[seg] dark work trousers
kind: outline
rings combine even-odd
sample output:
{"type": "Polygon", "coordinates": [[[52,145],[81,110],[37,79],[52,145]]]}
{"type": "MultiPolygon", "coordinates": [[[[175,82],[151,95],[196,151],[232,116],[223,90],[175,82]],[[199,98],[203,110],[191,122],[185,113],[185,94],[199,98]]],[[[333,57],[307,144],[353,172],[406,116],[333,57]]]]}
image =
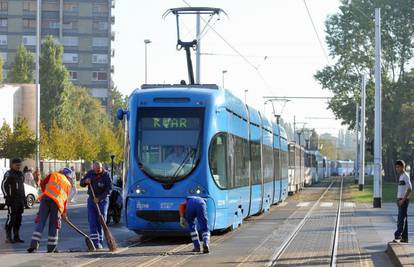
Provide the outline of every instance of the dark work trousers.
{"type": "Polygon", "coordinates": [[[47,248],[49,252],[55,250],[58,242],[58,233],[61,226],[61,221],[58,207],[52,199],[47,196],[43,196],[40,203],[39,211],[38,216],[36,219],[36,225],[34,233],[33,231],[32,239],[30,247],[38,249],[42,234],[42,233],[47,222],[48,217],[49,219],[49,224],[48,239],[47,248]]]}
{"type": "Polygon", "coordinates": [[[24,211],[24,202],[20,201],[13,200],[11,204],[11,205],[8,206],[8,214],[5,226],[6,232],[9,238],[11,238],[11,233],[13,230],[14,238],[19,238],[19,231],[22,221],[22,214],[24,211]]]}
{"type": "Polygon", "coordinates": [[[205,245],[209,245],[210,234],[208,226],[207,212],[206,205],[205,201],[201,198],[197,197],[188,197],[186,207],[185,218],[188,224],[192,241],[195,248],[200,248],[200,244],[198,234],[198,232],[201,232],[203,241],[205,245]],[[199,229],[197,229],[196,221],[197,221],[199,229]]]}
{"type": "Polygon", "coordinates": [[[395,235],[395,239],[400,239],[404,241],[408,242],[408,222],[407,213],[409,202],[407,199],[401,206],[397,203],[398,207],[398,216],[397,229],[394,235],[395,235]]]}
{"type": "MultiPolygon", "coordinates": [[[[103,243],[104,235],[103,229],[99,221],[99,217],[98,212],[96,208],[96,205],[91,197],[89,197],[87,201],[88,217],[90,233],[90,238],[93,242],[96,248],[101,248],[103,247],[103,243]]],[[[99,202],[99,207],[102,214],[104,218],[107,218],[107,214],[109,201],[109,198],[105,198],[99,202]]]]}

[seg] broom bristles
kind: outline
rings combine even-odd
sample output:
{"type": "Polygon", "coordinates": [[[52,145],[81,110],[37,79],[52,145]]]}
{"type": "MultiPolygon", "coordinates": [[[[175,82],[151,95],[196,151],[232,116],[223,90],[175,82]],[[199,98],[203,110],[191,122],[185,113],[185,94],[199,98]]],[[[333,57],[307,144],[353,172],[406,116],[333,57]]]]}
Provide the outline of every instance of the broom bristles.
{"type": "Polygon", "coordinates": [[[107,243],[109,250],[112,252],[116,251],[117,247],[117,245],[116,241],[103,218],[102,215],[98,218],[100,218],[100,222],[102,226],[107,243]]]}

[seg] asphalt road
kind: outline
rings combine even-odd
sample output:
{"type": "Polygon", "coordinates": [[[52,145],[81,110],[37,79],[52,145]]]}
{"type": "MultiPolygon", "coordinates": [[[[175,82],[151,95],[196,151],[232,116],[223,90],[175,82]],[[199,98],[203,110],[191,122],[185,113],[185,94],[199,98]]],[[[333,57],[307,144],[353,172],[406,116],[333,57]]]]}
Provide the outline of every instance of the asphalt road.
{"type": "MultiPolygon", "coordinates": [[[[31,237],[35,227],[34,220],[40,204],[36,204],[32,209],[25,209],[23,216],[22,226],[20,231],[21,237],[26,243],[20,244],[5,244],[4,240],[5,240],[4,226],[7,215],[7,210],[0,210],[0,224],[2,228],[0,232],[0,265],[5,266],[1,263],[6,263],[6,266],[10,266],[17,264],[29,263],[36,255],[25,253],[30,243],[31,237]]],[[[59,234],[59,238],[58,249],[63,252],[75,252],[86,251],[84,237],[81,236],[62,221],[62,228],[59,234]]],[[[68,209],[68,216],[70,220],[87,234],[89,233],[86,203],[87,197],[87,193],[83,191],[78,193],[75,203],[70,203],[68,209]]],[[[115,225],[110,225],[113,234],[121,245],[131,239],[136,239],[137,235],[133,232],[125,228],[122,223],[115,225]]],[[[37,254],[44,256],[43,252],[46,251],[48,231],[48,224],[43,232],[40,248],[37,254]]]]}

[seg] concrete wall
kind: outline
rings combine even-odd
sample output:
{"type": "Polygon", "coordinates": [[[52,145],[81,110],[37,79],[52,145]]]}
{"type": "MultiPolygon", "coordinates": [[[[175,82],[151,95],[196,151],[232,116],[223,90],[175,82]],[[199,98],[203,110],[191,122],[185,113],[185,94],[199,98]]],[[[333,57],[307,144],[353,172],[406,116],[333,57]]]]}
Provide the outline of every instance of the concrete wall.
{"type": "Polygon", "coordinates": [[[36,100],[35,96],[36,88],[35,84],[3,84],[0,88],[0,125],[5,121],[13,128],[13,121],[19,116],[25,117],[28,122],[30,128],[35,132],[36,114],[36,100]]]}

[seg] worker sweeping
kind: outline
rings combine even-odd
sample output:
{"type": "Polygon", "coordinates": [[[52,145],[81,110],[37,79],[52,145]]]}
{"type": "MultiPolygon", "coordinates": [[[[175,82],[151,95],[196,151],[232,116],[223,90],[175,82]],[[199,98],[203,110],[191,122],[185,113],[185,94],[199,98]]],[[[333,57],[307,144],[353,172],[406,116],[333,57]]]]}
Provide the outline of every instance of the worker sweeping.
{"type": "Polygon", "coordinates": [[[40,203],[39,211],[35,220],[36,226],[32,236],[30,247],[26,250],[30,253],[34,252],[38,250],[43,230],[46,225],[47,220],[49,217],[49,227],[47,249],[47,253],[58,252],[57,247],[59,230],[61,227],[61,216],[67,219],[67,202],[71,187],[70,178],[72,174],[70,168],[65,168],[58,172],[51,172],[41,183],[42,195],[39,197],[40,203]]]}
{"type": "Polygon", "coordinates": [[[93,165],[93,169],[87,172],[83,179],[81,179],[80,184],[83,188],[84,187],[88,186],[88,194],[89,196],[87,201],[88,217],[90,233],[90,237],[94,244],[97,249],[103,248],[103,244],[104,232],[101,224],[99,220],[99,213],[96,204],[97,204],[104,218],[108,217],[107,216],[107,212],[109,203],[109,196],[111,192],[112,188],[112,184],[110,176],[108,172],[104,170],[100,162],[95,162],[93,165]],[[90,186],[93,190],[92,193],[90,186]]]}
{"type": "Polygon", "coordinates": [[[202,233],[203,245],[203,253],[209,253],[209,245],[210,233],[208,225],[206,203],[204,199],[200,197],[194,196],[188,196],[185,202],[184,202],[179,205],[180,224],[184,229],[187,223],[190,230],[191,239],[192,239],[194,246],[193,252],[200,252],[200,243],[198,235],[198,231],[202,233]],[[196,218],[200,229],[197,229],[196,222],[196,218]]]}

